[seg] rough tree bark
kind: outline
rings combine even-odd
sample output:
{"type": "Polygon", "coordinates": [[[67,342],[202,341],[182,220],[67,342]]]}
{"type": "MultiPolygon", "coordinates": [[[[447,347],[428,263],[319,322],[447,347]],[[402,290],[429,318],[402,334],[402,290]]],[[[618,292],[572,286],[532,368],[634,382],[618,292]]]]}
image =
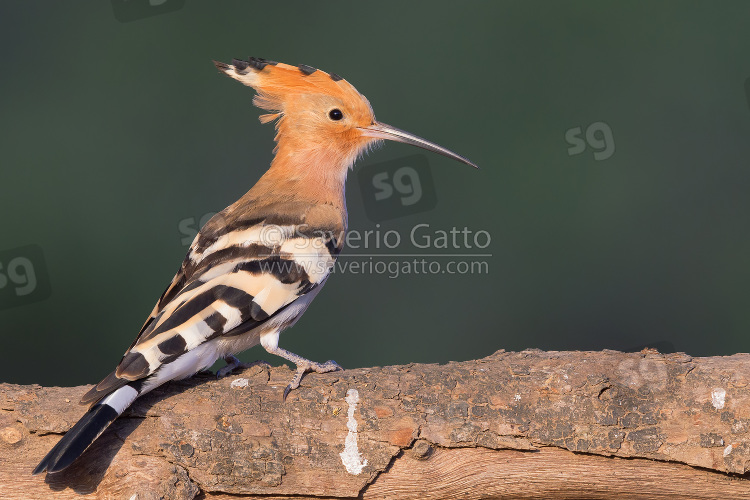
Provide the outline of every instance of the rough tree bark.
{"type": "Polygon", "coordinates": [[[0,384],[0,497],[5,499],[72,498],[174,499],[301,498],[448,498],[583,499],[750,498],[750,481],[745,474],[750,466],[750,354],[695,359],[683,354],[599,352],[546,352],[531,350],[518,353],[500,352],[480,360],[440,365],[412,365],[362,369],[306,377],[303,386],[282,403],[282,390],[292,373],[286,368],[255,367],[219,380],[207,374],[169,385],[139,400],[68,470],[46,477],[29,475],[38,460],[85,411],[76,403],[88,387],[60,388],[0,384]]]}

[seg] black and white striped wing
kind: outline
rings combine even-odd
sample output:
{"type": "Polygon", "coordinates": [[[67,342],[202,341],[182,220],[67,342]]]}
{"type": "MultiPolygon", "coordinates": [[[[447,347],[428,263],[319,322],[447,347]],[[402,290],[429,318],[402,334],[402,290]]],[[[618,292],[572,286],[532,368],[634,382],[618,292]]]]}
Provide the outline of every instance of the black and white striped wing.
{"type": "MultiPolygon", "coordinates": [[[[196,238],[181,269],[163,295],[133,344],[124,356],[117,369],[84,396],[82,404],[95,403],[112,391],[130,382],[144,379],[175,362],[187,353],[219,337],[244,333],[269,322],[268,327],[282,328],[287,325],[273,323],[282,310],[325,282],[340,247],[335,238],[321,235],[314,237],[295,236],[295,227],[284,228],[269,245],[267,233],[260,238],[260,228],[254,227],[241,231],[229,232],[208,245],[196,238]]],[[[217,357],[212,357],[198,370],[210,366],[217,357]]],[[[172,379],[192,374],[177,373],[172,379]]],[[[288,324],[296,318],[285,318],[288,324]]],[[[171,374],[175,369],[166,369],[171,374]]]]}

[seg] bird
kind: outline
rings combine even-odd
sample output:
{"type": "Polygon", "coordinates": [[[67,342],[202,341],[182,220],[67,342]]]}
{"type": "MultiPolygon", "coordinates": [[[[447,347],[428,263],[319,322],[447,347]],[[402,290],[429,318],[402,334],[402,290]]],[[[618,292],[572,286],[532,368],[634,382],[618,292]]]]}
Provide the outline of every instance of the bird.
{"type": "Polygon", "coordinates": [[[279,334],[298,320],[328,280],[333,265],[344,245],[348,221],[345,197],[345,181],[356,160],[386,139],[429,150],[477,168],[469,159],[425,139],[376,120],[369,100],[344,78],[303,64],[291,65],[252,56],[247,60],[235,59],[229,64],[213,61],[219,72],[255,90],[253,104],[267,113],[259,116],[260,123],[275,122],[275,150],[270,167],[244,196],[209,220],[199,231],[179,269],[115,369],[82,397],[81,404],[90,406],[86,413],[57,443],[33,470],[33,474],[60,472],[73,463],[135,399],[172,380],[187,378],[212,366],[221,357],[228,364],[217,372],[220,377],[243,365],[234,355],[259,344],[268,352],[294,363],[297,369],[282,398],[298,387],[306,372],[327,373],[343,369],[334,361],[317,363],[279,347],[279,334]]]}

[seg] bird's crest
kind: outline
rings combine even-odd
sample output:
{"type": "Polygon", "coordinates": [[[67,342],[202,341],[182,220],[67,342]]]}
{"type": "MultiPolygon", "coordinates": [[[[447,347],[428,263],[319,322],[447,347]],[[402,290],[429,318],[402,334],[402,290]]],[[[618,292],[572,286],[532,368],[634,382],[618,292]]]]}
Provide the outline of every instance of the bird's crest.
{"type": "Polygon", "coordinates": [[[255,89],[257,94],[253,101],[254,105],[272,113],[260,116],[261,123],[266,123],[280,117],[303,96],[314,94],[329,96],[340,100],[345,103],[363,101],[369,106],[369,102],[347,81],[335,73],[330,73],[302,64],[295,66],[255,57],[251,57],[247,60],[233,59],[231,64],[214,61],[215,65],[222,73],[255,89]]]}

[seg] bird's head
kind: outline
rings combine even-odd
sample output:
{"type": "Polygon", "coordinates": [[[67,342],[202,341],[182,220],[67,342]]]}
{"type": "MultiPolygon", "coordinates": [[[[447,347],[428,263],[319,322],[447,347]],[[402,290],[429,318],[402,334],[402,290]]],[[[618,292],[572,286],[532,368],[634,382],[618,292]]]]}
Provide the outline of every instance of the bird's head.
{"type": "Polygon", "coordinates": [[[379,140],[392,140],[409,144],[444,155],[475,167],[468,159],[436,144],[404,131],[377,121],[368,100],[343,78],[305,65],[294,66],[252,57],[247,61],[234,59],[231,64],[213,61],[217,68],[223,73],[256,90],[255,105],[270,112],[259,117],[263,124],[277,119],[279,154],[292,154],[313,150],[325,151],[333,162],[351,166],[356,158],[379,140]],[[282,144],[289,146],[283,149],[282,144]]]}

